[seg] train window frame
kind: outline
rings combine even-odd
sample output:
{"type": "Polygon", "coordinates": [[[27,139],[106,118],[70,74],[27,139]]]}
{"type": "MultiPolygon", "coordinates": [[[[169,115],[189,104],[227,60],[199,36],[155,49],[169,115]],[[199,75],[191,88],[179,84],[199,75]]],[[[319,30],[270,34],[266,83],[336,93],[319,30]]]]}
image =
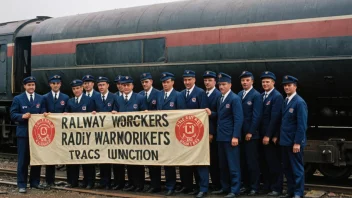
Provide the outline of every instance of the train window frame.
{"type": "MultiPolygon", "coordinates": [[[[164,37],[158,37],[156,38],[145,39],[125,40],[118,41],[100,42],[82,43],[76,44],[75,59],[75,65],[78,66],[101,65],[109,65],[142,64],[149,63],[149,64],[153,63],[157,64],[158,63],[166,63],[167,61],[167,53],[166,38],[164,37]],[[139,61],[135,62],[127,61],[129,62],[115,63],[97,63],[97,61],[96,54],[97,56],[96,47],[100,44],[104,44],[119,45],[119,43],[126,43],[128,42],[140,42],[139,51],[140,52],[134,55],[135,56],[139,56],[139,61]],[[145,44],[153,41],[157,41],[161,47],[159,47],[160,55],[162,55],[153,61],[149,60],[154,58],[148,58],[145,56],[151,53],[146,53],[146,48],[145,44]],[[83,54],[85,52],[82,50],[87,50],[88,52],[89,48],[85,49],[82,47],[84,46],[91,46],[92,49],[90,49],[92,52],[89,54],[83,54]],[[87,56],[93,57],[93,59],[89,61],[81,61],[82,57],[89,57],[87,56]],[[82,51],[82,54],[79,54],[81,51],[82,51]]],[[[113,48],[113,50],[117,50],[120,48],[113,48]]]]}
{"type": "Polygon", "coordinates": [[[0,44],[0,62],[4,63],[6,61],[7,53],[7,48],[6,44],[0,44]]]}

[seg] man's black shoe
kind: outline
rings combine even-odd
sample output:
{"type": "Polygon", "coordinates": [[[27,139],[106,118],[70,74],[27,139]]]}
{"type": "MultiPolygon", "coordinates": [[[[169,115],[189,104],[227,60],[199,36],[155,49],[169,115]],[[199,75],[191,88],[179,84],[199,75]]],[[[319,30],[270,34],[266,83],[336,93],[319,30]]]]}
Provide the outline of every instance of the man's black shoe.
{"type": "Polygon", "coordinates": [[[174,191],[172,190],[168,190],[165,194],[165,196],[170,196],[174,195],[174,191]]]}

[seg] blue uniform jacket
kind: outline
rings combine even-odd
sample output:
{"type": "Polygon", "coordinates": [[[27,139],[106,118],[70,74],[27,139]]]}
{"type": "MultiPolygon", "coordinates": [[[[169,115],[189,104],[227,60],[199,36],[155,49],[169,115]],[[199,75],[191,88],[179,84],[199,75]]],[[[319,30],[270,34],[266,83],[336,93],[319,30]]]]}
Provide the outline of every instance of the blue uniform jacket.
{"type": "MultiPolygon", "coordinates": [[[[266,136],[270,138],[276,137],[278,138],[280,133],[281,115],[281,110],[283,102],[283,96],[274,88],[273,90],[267,97],[263,102],[263,113],[260,126],[259,129],[261,138],[262,137],[266,136]]],[[[262,99],[264,96],[265,92],[261,94],[262,99]]]]}
{"type": "MultiPolygon", "coordinates": [[[[259,139],[259,137],[258,128],[261,120],[262,112],[262,98],[259,92],[252,88],[246,95],[244,99],[242,99],[242,106],[243,110],[244,120],[242,128],[242,136],[245,137],[247,133],[251,133],[252,134],[252,138],[250,139],[259,139]]],[[[238,93],[238,95],[241,99],[243,96],[243,89],[242,91],[238,93]]]]}
{"type": "Polygon", "coordinates": [[[77,105],[75,102],[75,97],[69,99],[65,109],[65,112],[92,112],[94,107],[93,103],[90,97],[89,97],[84,94],[83,93],[81,99],[77,105]]]}
{"type": "MultiPolygon", "coordinates": [[[[147,109],[150,110],[157,110],[157,98],[160,92],[160,91],[154,88],[152,88],[151,92],[147,100],[147,109]]],[[[143,96],[145,99],[145,91],[141,91],[141,92],[138,93],[143,96]]]]}
{"type": "MultiPolygon", "coordinates": [[[[217,112],[217,108],[218,102],[221,97],[221,92],[217,89],[215,88],[213,92],[208,96],[209,108],[212,112],[217,112]]],[[[217,118],[215,118],[211,116],[209,119],[209,130],[210,134],[215,135],[216,135],[217,127],[217,118]]]]}
{"type": "Polygon", "coordinates": [[[306,145],[306,137],[307,123],[308,111],[307,106],[304,100],[297,94],[296,94],[289,103],[287,106],[284,101],[282,108],[282,119],[280,133],[280,145],[285,146],[293,146],[293,144],[300,144],[302,147],[306,145]]]}
{"type": "Polygon", "coordinates": [[[69,99],[69,97],[65,94],[61,92],[59,94],[58,100],[54,101],[54,97],[51,91],[49,92],[43,96],[44,98],[44,112],[57,113],[63,113],[65,110],[66,104],[67,106],[67,102],[69,99]]]}
{"type": "Polygon", "coordinates": [[[174,89],[172,91],[165,101],[164,100],[164,96],[165,92],[164,91],[160,91],[157,101],[157,110],[173,110],[182,109],[186,109],[185,100],[184,101],[184,96],[180,95],[182,94],[174,89]]]}
{"type": "Polygon", "coordinates": [[[117,109],[117,96],[114,94],[110,92],[109,92],[107,97],[105,100],[105,102],[102,101],[101,94],[96,94],[91,98],[93,103],[93,107],[94,111],[99,112],[107,112],[116,111],[117,109]]]}
{"type": "Polygon", "coordinates": [[[138,111],[142,111],[147,110],[147,106],[145,98],[141,95],[133,92],[130,99],[126,102],[124,98],[125,97],[118,97],[117,102],[117,111],[120,112],[127,112],[138,111]]]}
{"type": "Polygon", "coordinates": [[[243,122],[243,111],[241,103],[241,100],[238,95],[237,95],[231,91],[222,103],[220,105],[220,97],[217,103],[217,112],[212,112],[211,117],[212,119],[216,117],[217,117],[217,141],[222,141],[231,142],[232,138],[237,138],[241,141],[241,130],[243,122]]]}
{"type": "Polygon", "coordinates": [[[35,93],[34,98],[33,104],[31,104],[27,97],[26,92],[14,97],[10,110],[10,114],[12,122],[18,122],[18,125],[16,129],[16,136],[19,137],[28,137],[28,119],[22,119],[23,114],[27,113],[36,114],[40,114],[44,112],[43,108],[44,104],[43,96],[40,95],[35,93]]]}
{"type": "Polygon", "coordinates": [[[181,91],[181,95],[183,96],[186,103],[186,109],[203,109],[208,108],[209,104],[208,103],[208,98],[204,90],[196,86],[195,85],[192,91],[188,97],[186,97],[186,91],[188,90],[184,89],[185,90],[181,91]]]}

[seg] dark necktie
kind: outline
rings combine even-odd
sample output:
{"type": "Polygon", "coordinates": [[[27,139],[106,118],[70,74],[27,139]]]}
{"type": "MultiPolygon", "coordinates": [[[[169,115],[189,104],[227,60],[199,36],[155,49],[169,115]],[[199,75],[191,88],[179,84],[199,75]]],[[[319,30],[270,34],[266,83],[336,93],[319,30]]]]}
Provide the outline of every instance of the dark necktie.
{"type": "Polygon", "coordinates": [[[145,92],[145,98],[147,101],[148,97],[147,92],[145,92]]]}
{"type": "Polygon", "coordinates": [[[167,93],[165,91],[164,100],[164,102],[167,98],[167,93]]]}
{"type": "Polygon", "coordinates": [[[246,95],[246,91],[243,91],[243,95],[242,100],[244,99],[246,95]]]}
{"type": "Polygon", "coordinates": [[[267,97],[267,93],[265,93],[263,97],[263,102],[267,97]]]}
{"type": "Polygon", "coordinates": [[[75,101],[75,103],[78,104],[78,98],[76,96],[75,101]]]}
{"type": "Polygon", "coordinates": [[[189,94],[190,91],[188,90],[187,89],[186,98],[188,98],[189,94]]]}
{"type": "Polygon", "coordinates": [[[288,100],[289,98],[287,96],[284,102],[284,106],[285,108],[288,104],[288,100]]]}
{"type": "Polygon", "coordinates": [[[90,97],[90,94],[88,92],[87,96],[90,97]]]}
{"type": "Polygon", "coordinates": [[[104,104],[105,102],[105,97],[106,96],[102,95],[102,100],[104,104]]]}
{"type": "Polygon", "coordinates": [[[220,104],[222,104],[224,100],[224,96],[223,94],[220,100],[220,104]]]}
{"type": "Polygon", "coordinates": [[[54,101],[58,100],[57,99],[57,93],[55,93],[54,97],[54,101]]]}
{"type": "Polygon", "coordinates": [[[209,96],[209,92],[207,90],[206,95],[209,96]]]}
{"type": "Polygon", "coordinates": [[[33,95],[31,93],[30,98],[30,103],[33,104],[34,100],[33,99],[33,95]]]}
{"type": "Polygon", "coordinates": [[[128,95],[125,95],[125,101],[127,104],[128,100],[128,95]]]}

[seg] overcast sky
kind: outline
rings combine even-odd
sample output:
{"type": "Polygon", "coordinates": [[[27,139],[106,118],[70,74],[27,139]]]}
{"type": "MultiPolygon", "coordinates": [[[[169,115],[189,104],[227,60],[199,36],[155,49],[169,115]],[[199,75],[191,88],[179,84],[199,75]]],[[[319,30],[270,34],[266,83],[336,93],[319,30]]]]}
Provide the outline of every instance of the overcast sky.
{"type": "Polygon", "coordinates": [[[177,1],[179,0],[8,0],[10,1],[1,0],[0,23],[4,22],[21,20],[34,18],[37,16],[48,16],[55,17],[80,14],[99,11],[108,10],[119,8],[132,7],[141,5],[145,5],[177,1]]]}

